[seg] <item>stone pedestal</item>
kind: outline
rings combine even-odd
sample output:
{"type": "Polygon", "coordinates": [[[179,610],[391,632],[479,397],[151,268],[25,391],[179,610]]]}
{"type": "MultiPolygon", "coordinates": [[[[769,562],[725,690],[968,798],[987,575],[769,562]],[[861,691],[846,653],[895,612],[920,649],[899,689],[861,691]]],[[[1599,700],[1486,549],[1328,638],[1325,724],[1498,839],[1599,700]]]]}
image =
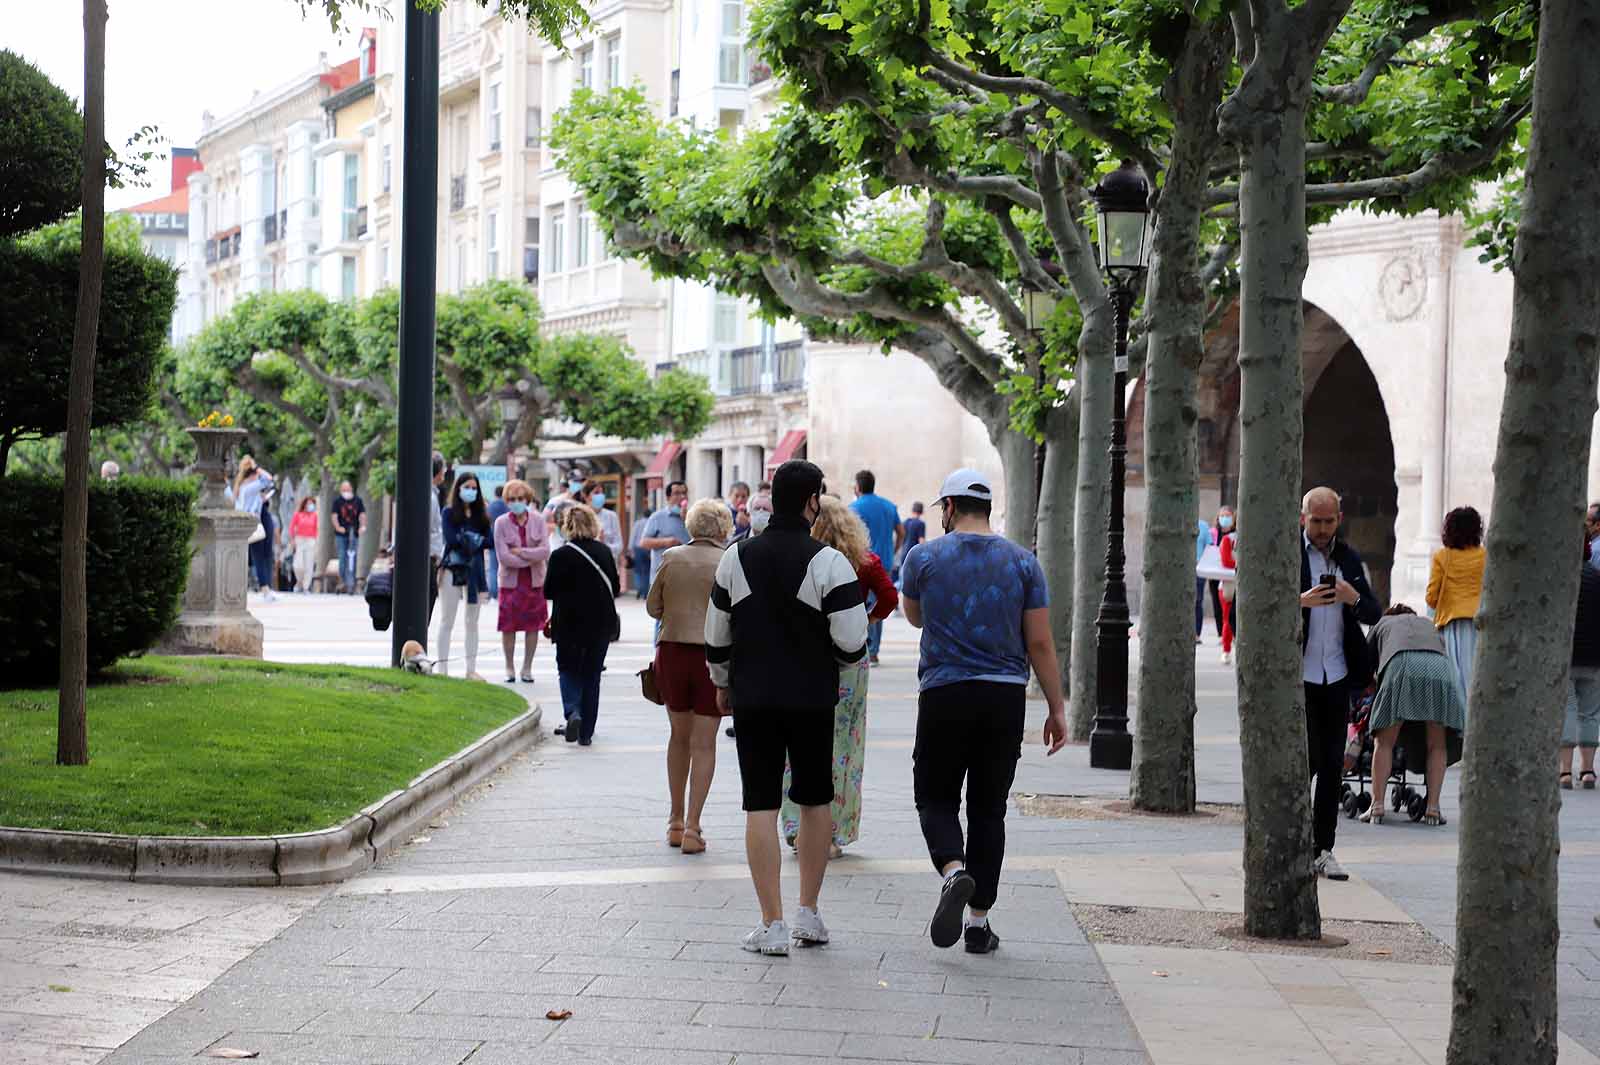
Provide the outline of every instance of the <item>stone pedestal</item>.
{"type": "Polygon", "coordinates": [[[199,452],[193,469],[205,478],[197,505],[197,522],[190,572],[180,616],[156,648],[159,654],[225,654],[262,658],[263,649],[263,626],[246,610],[248,541],[259,520],[253,515],[231,509],[223,490],[227,454],[245,434],[235,429],[189,429],[199,452]]]}

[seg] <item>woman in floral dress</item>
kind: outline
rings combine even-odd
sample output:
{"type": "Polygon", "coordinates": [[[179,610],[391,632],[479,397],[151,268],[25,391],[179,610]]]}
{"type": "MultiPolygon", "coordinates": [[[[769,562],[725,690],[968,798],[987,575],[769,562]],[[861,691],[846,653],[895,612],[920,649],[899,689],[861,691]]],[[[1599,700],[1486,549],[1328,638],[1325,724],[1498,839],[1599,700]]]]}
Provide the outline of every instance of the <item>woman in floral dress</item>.
{"type": "MultiPolygon", "coordinates": [[[[859,839],[865,747],[865,712],[868,688],[869,663],[864,656],[859,664],[840,668],[840,695],[835,712],[832,818],[833,836],[830,857],[839,858],[843,847],[859,839]]],[[[837,497],[823,496],[821,511],[811,530],[813,538],[840,551],[854,566],[865,593],[876,598],[869,610],[869,621],[879,621],[888,617],[898,605],[898,594],[879,557],[870,550],[867,529],[858,517],[837,497]]],[[[799,808],[787,797],[791,774],[786,766],[781,816],[783,835],[791,847],[795,844],[799,827],[799,808]]]]}
{"type": "Polygon", "coordinates": [[[546,524],[539,514],[530,510],[533,499],[531,487],[519,478],[503,485],[502,496],[509,509],[494,522],[493,541],[499,564],[499,608],[497,629],[501,634],[506,666],[506,683],[515,683],[515,643],[518,632],[524,635],[521,681],[533,683],[532,665],[540,633],[549,616],[543,588],[551,549],[546,524]]]}

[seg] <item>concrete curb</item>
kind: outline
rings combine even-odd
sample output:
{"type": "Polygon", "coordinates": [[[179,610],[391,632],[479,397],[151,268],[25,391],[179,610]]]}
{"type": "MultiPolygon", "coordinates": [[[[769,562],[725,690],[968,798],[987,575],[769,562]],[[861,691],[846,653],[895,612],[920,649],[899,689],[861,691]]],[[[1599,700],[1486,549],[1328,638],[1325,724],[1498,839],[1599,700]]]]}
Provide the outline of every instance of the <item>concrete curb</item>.
{"type": "Polygon", "coordinates": [[[397,849],[422,826],[514,756],[541,740],[541,708],[537,705],[413,779],[404,789],[392,792],[339,825],[313,832],[272,836],[216,837],[137,836],[0,827],[0,872],[198,886],[291,886],[338,882],[363,871],[397,849]]]}

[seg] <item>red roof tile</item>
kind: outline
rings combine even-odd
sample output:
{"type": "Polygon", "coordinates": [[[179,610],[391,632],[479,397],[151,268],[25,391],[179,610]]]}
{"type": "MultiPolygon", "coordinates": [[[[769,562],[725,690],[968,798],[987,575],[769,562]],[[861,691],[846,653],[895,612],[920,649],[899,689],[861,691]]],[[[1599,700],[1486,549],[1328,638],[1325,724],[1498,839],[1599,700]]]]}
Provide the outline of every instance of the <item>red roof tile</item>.
{"type": "Polygon", "coordinates": [[[184,214],[188,213],[189,197],[189,188],[185,186],[156,199],[122,209],[121,213],[175,213],[184,214]]]}

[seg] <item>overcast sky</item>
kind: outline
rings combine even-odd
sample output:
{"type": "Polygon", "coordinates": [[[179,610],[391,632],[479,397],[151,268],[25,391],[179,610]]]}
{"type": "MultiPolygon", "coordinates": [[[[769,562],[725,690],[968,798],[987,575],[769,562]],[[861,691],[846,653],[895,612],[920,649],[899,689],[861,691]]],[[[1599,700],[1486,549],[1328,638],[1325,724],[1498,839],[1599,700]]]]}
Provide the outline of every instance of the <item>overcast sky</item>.
{"type": "MultiPolygon", "coordinates": [[[[141,125],[156,124],[169,145],[193,148],[205,109],[220,117],[247,105],[254,90],[267,90],[310,68],[323,50],[332,64],[356,57],[359,26],[374,23],[375,15],[356,12],[339,35],[332,32],[318,2],[303,18],[298,0],[110,0],[107,33],[107,141],[119,150],[141,125]]],[[[0,0],[0,7],[11,8],[0,29],[0,47],[20,53],[80,102],[83,89],[82,5],[72,0],[0,0]]],[[[170,170],[165,158],[152,166],[150,189],[107,190],[107,206],[116,209],[167,193],[170,170]]]]}

